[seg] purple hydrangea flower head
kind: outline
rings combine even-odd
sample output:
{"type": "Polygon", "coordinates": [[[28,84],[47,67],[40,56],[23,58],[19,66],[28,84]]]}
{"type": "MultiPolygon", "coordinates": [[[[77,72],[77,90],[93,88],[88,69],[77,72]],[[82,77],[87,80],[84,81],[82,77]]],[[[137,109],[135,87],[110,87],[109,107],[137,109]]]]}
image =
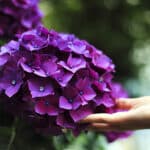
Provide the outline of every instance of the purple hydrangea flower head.
{"type": "MultiPolygon", "coordinates": [[[[103,53],[87,42],[78,38],[71,34],[60,33],[53,30],[49,30],[41,26],[23,33],[22,33],[17,41],[11,41],[4,45],[0,49],[0,97],[5,103],[8,109],[12,114],[20,116],[27,119],[35,127],[38,132],[48,133],[54,135],[62,134],[61,129],[71,129],[75,136],[85,129],[86,129],[86,125],[79,125],[77,122],[90,114],[97,112],[102,113],[102,112],[109,113],[120,111],[116,107],[115,99],[121,97],[127,97],[127,94],[121,85],[112,81],[114,70],[114,65],[111,59],[103,53]]],[[[20,7],[23,9],[27,9],[33,7],[38,2],[35,0],[32,1],[28,0],[11,0],[12,9],[4,7],[5,8],[4,12],[8,14],[15,14],[12,7],[20,7]]],[[[109,138],[109,141],[117,139],[126,133],[117,134],[113,133],[104,133],[105,136],[109,138]]],[[[23,22],[27,25],[28,23],[23,22]]],[[[1,6],[0,10],[2,10],[1,6]]]]}
{"type": "Polygon", "coordinates": [[[1,0],[0,3],[0,20],[3,20],[0,25],[0,37],[7,38],[15,37],[14,36],[14,34],[19,34],[25,31],[36,27],[40,25],[41,23],[42,14],[38,7],[39,0],[1,0]]]}

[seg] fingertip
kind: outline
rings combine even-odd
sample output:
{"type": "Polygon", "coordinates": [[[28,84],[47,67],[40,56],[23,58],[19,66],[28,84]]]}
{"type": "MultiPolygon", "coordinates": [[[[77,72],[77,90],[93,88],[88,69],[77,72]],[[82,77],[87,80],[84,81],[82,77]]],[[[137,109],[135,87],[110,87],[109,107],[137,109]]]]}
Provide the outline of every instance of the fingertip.
{"type": "Polygon", "coordinates": [[[128,98],[118,98],[117,97],[116,102],[119,102],[117,103],[128,100],[128,98]]]}
{"type": "Polygon", "coordinates": [[[90,115],[82,119],[77,122],[79,124],[88,123],[89,119],[91,119],[91,116],[90,115]]]}
{"type": "Polygon", "coordinates": [[[105,123],[91,123],[88,127],[89,130],[100,131],[105,131],[110,130],[110,125],[105,123]]]}
{"type": "Polygon", "coordinates": [[[117,99],[116,102],[117,107],[124,110],[125,109],[126,110],[127,108],[127,110],[131,108],[131,103],[128,98],[119,98],[121,99],[117,99]]]}

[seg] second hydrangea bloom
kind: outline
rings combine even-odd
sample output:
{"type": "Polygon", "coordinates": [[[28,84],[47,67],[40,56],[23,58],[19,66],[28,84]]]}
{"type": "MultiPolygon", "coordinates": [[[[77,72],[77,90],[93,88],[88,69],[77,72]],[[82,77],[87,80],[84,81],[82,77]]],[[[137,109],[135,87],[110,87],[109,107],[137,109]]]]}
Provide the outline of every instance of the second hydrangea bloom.
{"type": "Polygon", "coordinates": [[[7,39],[15,36],[15,34],[19,34],[25,31],[36,27],[41,24],[41,20],[42,16],[43,16],[38,7],[39,0],[0,0],[0,18],[1,22],[0,27],[0,37],[5,38],[7,39]]]}

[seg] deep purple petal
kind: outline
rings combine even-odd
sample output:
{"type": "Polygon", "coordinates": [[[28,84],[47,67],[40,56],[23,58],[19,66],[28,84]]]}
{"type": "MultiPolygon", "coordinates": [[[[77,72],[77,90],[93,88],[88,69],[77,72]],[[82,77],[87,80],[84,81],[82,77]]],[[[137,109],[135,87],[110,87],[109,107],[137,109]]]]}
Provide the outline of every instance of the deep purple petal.
{"type": "Polygon", "coordinates": [[[57,116],[59,113],[59,109],[54,106],[53,107],[50,103],[50,105],[47,109],[47,114],[50,116],[57,116]]]}
{"type": "Polygon", "coordinates": [[[43,100],[41,100],[37,102],[35,106],[35,112],[41,115],[43,115],[47,113],[47,109],[45,105],[43,100]]]}
{"type": "Polygon", "coordinates": [[[77,96],[74,100],[72,104],[72,109],[75,110],[77,109],[81,106],[82,102],[81,98],[78,96],[77,96]]]}
{"type": "Polygon", "coordinates": [[[107,86],[107,84],[105,82],[95,81],[94,84],[100,92],[101,91],[109,92],[110,90],[107,86]]]}
{"type": "Polygon", "coordinates": [[[75,125],[71,119],[69,115],[63,114],[61,114],[57,116],[57,121],[56,119],[57,125],[58,125],[64,128],[74,129],[75,127],[75,125]]]}
{"type": "Polygon", "coordinates": [[[84,90],[85,87],[85,90],[88,86],[89,87],[90,84],[88,79],[86,78],[82,79],[82,78],[78,80],[76,84],[76,88],[79,90],[84,90]]]}
{"type": "Polygon", "coordinates": [[[70,111],[70,114],[73,120],[76,122],[80,120],[93,113],[92,107],[88,106],[84,106],[80,108],[79,109],[70,111]]]}

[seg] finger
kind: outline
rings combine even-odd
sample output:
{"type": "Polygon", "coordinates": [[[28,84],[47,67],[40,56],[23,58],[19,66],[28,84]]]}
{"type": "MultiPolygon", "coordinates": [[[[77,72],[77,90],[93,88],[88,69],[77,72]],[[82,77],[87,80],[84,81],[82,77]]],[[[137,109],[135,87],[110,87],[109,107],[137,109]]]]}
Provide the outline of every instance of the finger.
{"type": "Polygon", "coordinates": [[[116,104],[118,108],[124,110],[128,110],[132,108],[132,100],[127,98],[122,99],[124,98],[120,99],[118,99],[116,100],[116,104]]]}
{"type": "Polygon", "coordinates": [[[101,132],[104,131],[113,131],[117,132],[124,131],[131,131],[145,129],[149,129],[149,126],[146,126],[142,124],[135,124],[137,125],[133,124],[121,124],[113,125],[101,123],[93,123],[88,126],[88,130],[97,131],[101,132]]]}
{"type": "Polygon", "coordinates": [[[110,114],[103,113],[100,113],[96,114],[92,114],[81,120],[80,123],[96,123],[94,122],[101,123],[108,123],[112,117],[111,116],[110,114]]]}
{"type": "Polygon", "coordinates": [[[132,120],[133,116],[132,113],[128,112],[116,112],[118,113],[110,114],[102,113],[92,114],[81,120],[80,123],[104,123],[111,124],[124,123],[126,121],[130,120],[130,117],[132,120]]]}
{"type": "Polygon", "coordinates": [[[123,108],[127,109],[125,108],[129,109],[134,107],[139,106],[142,104],[147,104],[145,103],[149,104],[150,100],[150,96],[144,96],[146,97],[132,98],[121,98],[116,100],[117,106],[120,108],[125,109],[123,108]]]}
{"type": "Polygon", "coordinates": [[[108,124],[100,123],[93,123],[89,125],[88,128],[89,130],[98,131],[111,131],[112,130],[110,126],[108,124]]]}
{"type": "Polygon", "coordinates": [[[111,114],[109,114],[109,123],[113,125],[122,124],[124,124],[128,121],[133,120],[131,119],[135,116],[133,116],[134,114],[132,112],[128,111],[124,112],[126,111],[122,112],[118,112],[111,114]]]}
{"type": "Polygon", "coordinates": [[[144,129],[140,126],[135,126],[137,127],[133,126],[121,125],[122,124],[113,125],[105,124],[97,123],[93,123],[89,125],[88,128],[90,130],[97,131],[101,132],[99,131],[115,131],[116,132],[133,130],[144,129]]]}

